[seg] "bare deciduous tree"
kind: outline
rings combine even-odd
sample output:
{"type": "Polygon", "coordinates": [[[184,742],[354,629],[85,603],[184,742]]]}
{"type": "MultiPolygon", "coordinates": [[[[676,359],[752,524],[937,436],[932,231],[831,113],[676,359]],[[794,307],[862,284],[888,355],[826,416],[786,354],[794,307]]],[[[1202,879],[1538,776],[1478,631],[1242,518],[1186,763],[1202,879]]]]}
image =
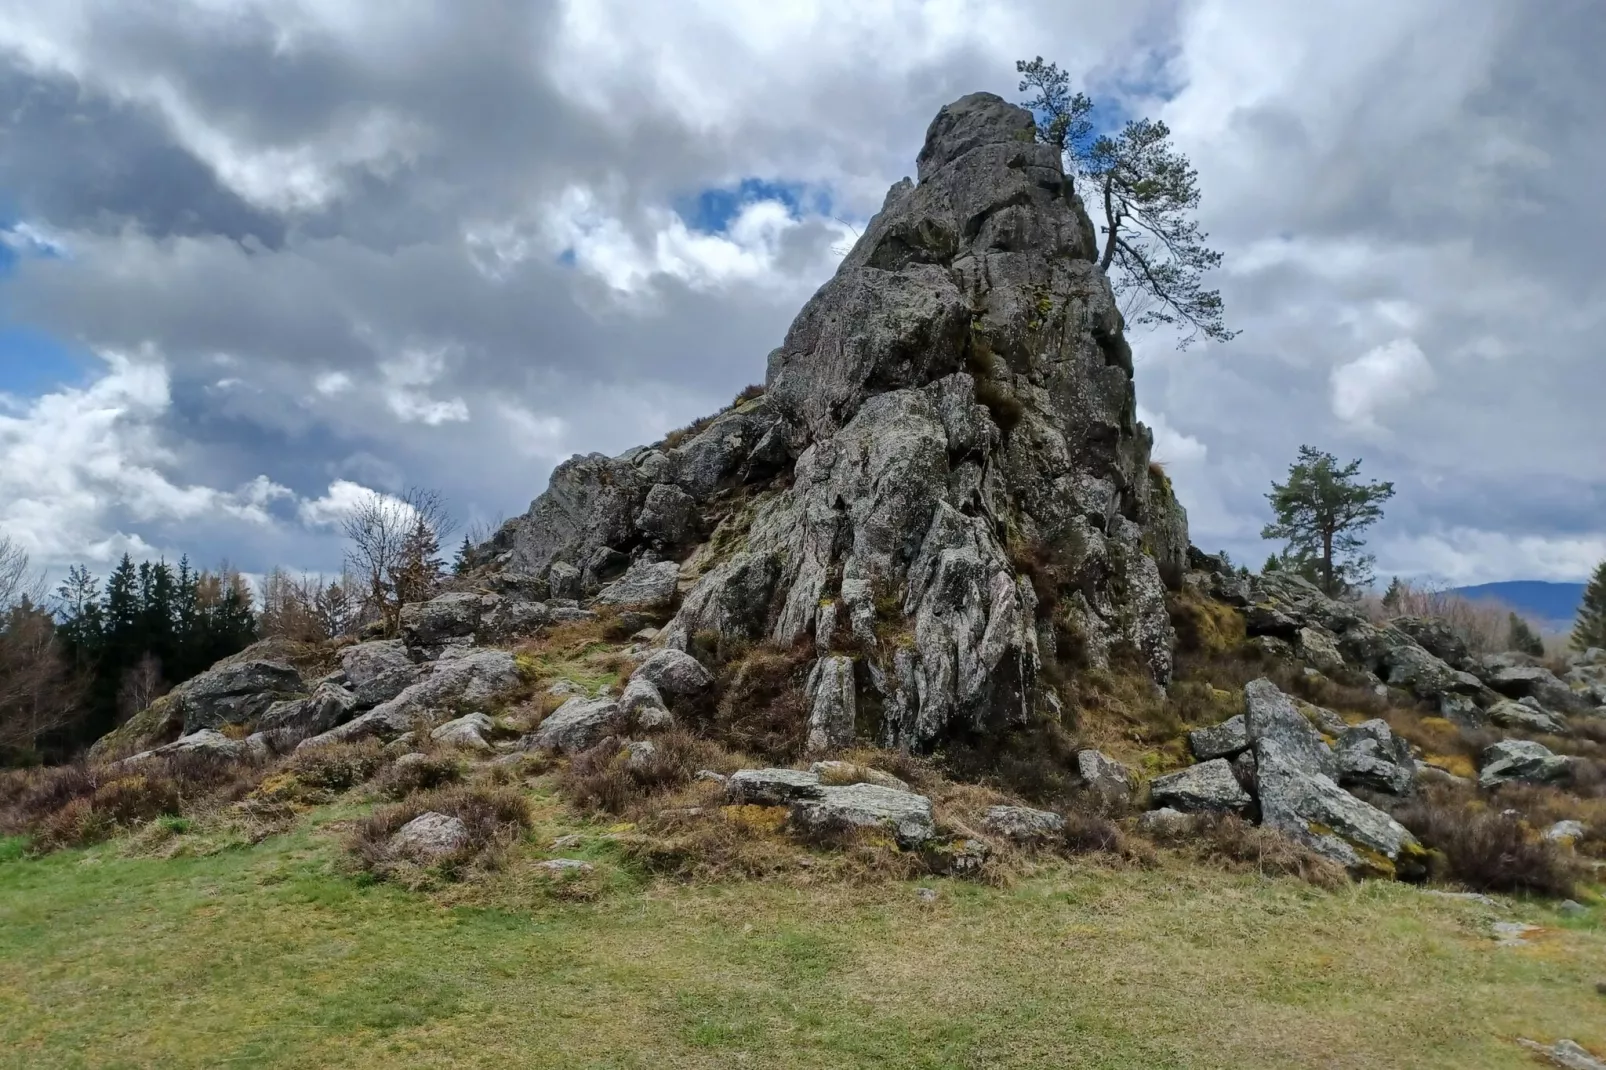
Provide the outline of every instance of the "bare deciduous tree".
{"type": "Polygon", "coordinates": [[[0,762],[9,756],[30,754],[41,736],[71,724],[81,714],[83,686],[62,655],[52,616],[36,603],[43,588],[43,577],[31,568],[28,555],[10,539],[0,535],[0,762]]]}
{"type": "Polygon", "coordinates": [[[363,610],[383,623],[385,635],[398,635],[401,604],[429,597],[440,577],[439,544],[454,528],[443,498],[433,490],[409,488],[399,498],[370,492],[342,521],[342,531],[348,541],[347,564],[362,587],[363,610]]]}
{"type": "Polygon", "coordinates": [[[118,689],[117,701],[119,723],[148,707],[169,690],[162,673],[161,660],[147,652],[133,667],[125,671],[118,689]]]}

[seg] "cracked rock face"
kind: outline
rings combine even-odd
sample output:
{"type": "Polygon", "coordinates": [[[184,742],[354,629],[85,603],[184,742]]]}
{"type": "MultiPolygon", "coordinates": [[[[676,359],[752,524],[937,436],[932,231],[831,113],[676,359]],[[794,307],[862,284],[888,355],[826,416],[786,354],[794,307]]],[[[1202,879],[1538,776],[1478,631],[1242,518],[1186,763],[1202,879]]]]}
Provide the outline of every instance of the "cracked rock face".
{"type": "MultiPolygon", "coordinates": [[[[550,587],[594,595],[636,561],[689,537],[704,515],[722,514],[707,543],[682,564],[683,599],[657,642],[686,651],[700,634],[786,646],[812,638],[823,657],[852,658],[856,672],[837,662],[817,676],[859,690],[856,708],[876,710],[870,730],[882,745],[924,750],[955,734],[997,731],[1024,721],[1044,703],[1039,672],[1058,636],[1075,636],[1077,662],[1104,665],[1116,654],[1134,655],[1157,683],[1170,679],[1174,636],[1164,604],[1165,583],[1179,583],[1187,562],[1187,519],[1162,472],[1149,469],[1152,435],[1137,421],[1131,358],[1110,286],[1096,265],[1094,229],[1064,176],[1056,150],[1036,142],[1030,113],[991,94],[973,94],[941,109],[918,156],[918,182],[900,181],[837,272],[803,308],[768,363],[765,397],[734,406],[689,433],[615,457],[577,457],[559,467],[548,491],[488,547],[505,568],[542,576],[550,587]],[[1023,569],[1027,556],[1052,566],[1055,597],[1040,600],[1023,569]]],[[[846,723],[847,695],[816,703],[821,742],[846,723]]]]}

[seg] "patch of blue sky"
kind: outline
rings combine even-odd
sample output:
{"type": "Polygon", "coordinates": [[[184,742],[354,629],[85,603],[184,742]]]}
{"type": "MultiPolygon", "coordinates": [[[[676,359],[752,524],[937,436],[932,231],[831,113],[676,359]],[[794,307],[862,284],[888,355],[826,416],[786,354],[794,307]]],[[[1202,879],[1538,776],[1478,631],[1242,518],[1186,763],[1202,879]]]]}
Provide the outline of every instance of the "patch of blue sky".
{"type": "Polygon", "coordinates": [[[58,386],[81,384],[94,361],[91,356],[47,333],[21,324],[7,313],[3,291],[9,277],[14,275],[24,257],[54,257],[60,255],[53,247],[38,243],[19,227],[19,221],[9,210],[5,199],[0,197],[0,393],[15,399],[36,397],[58,386]]]}
{"type": "Polygon", "coordinates": [[[832,215],[833,202],[828,190],[803,183],[783,182],[748,176],[733,187],[713,187],[681,200],[674,205],[675,210],[689,228],[706,233],[717,234],[726,232],[733,221],[747,205],[764,201],[774,201],[785,205],[791,215],[832,215]]]}

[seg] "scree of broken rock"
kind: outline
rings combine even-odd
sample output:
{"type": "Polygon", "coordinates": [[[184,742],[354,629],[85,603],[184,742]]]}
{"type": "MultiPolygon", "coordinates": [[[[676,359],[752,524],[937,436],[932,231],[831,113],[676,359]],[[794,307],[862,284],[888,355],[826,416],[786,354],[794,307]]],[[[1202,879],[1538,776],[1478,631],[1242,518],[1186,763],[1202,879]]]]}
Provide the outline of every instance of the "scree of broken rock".
{"type": "Polygon", "coordinates": [[[1136,418],[1131,356],[1110,286],[1097,267],[1095,232],[1052,147],[1036,143],[1032,115],[992,94],[972,94],[940,109],[917,160],[918,182],[899,181],[837,272],[805,305],[768,361],[766,391],[659,443],[614,456],[576,456],[556,469],[549,489],[482,549],[491,570],[509,584],[550,597],[594,597],[630,571],[664,560],[679,563],[680,606],[656,642],[695,654],[711,639],[813,645],[822,657],[852,659],[851,687],[845,696],[842,671],[812,674],[831,709],[819,722],[870,730],[883,745],[925,750],[948,737],[1000,731],[1048,704],[1045,665],[1098,666],[1122,656],[1167,683],[1174,639],[1163,597],[1186,567],[1187,521],[1162,471],[1150,465],[1151,434],[1136,418]]]}

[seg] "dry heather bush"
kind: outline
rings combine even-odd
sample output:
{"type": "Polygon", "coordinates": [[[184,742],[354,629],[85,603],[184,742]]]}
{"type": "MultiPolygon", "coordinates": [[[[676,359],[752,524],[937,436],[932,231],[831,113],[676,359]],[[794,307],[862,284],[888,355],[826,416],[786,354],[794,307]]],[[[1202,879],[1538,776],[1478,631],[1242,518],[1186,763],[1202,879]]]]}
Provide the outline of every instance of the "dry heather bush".
{"type": "Polygon", "coordinates": [[[1065,849],[1072,854],[1107,853],[1120,855],[1126,853],[1127,843],[1125,834],[1115,823],[1100,815],[1069,810],[1065,815],[1063,842],[1065,849]]]}
{"type": "Polygon", "coordinates": [[[1606,858],[1606,795],[1582,796],[1571,790],[1562,790],[1553,786],[1513,783],[1501,786],[1490,798],[1490,807],[1496,810],[1515,809],[1535,830],[1542,831],[1559,821],[1574,820],[1584,825],[1584,834],[1573,842],[1573,847],[1578,853],[1597,858],[1606,858]]]}
{"type": "Polygon", "coordinates": [[[387,761],[382,745],[374,738],[359,741],[336,743],[318,747],[297,749],[282,767],[280,774],[294,780],[295,784],[309,794],[332,797],[366,781],[377,773],[387,761]]]}
{"type": "Polygon", "coordinates": [[[399,804],[382,808],[354,825],[347,839],[347,847],[359,868],[382,879],[406,874],[411,865],[390,855],[389,842],[398,830],[423,813],[436,812],[460,819],[469,833],[463,847],[429,867],[449,877],[461,877],[471,868],[491,869],[502,865],[506,850],[531,823],[525,796],[513,788],[480,786],[450,788],[413,796],[399,804]]]}
{"type": "Polygon", "coordinates": [[[1578,871],[1561,847],[1539,837],[1523,820],[1469,801],[1466,795],[1429,788],[1395,813],[1396,819],[1420,839],[1424,845],[1443,857],[1434,876],[1451,879],[1477,891],[1527,892],[1560,898],[1572,896],[1578,871]]]}
{"type": "Polygon", "coordinates": [[[731,749],[754,755],[768,762],[787,763],[800,754],[806,732],[807,710],[802,693],[809,664],[814,660],[813,648],[804,642],[788,649],[760,645],[729,667],[713,716],[713,734],[731,749]]]}
{"type": "Polygon", "coordinates": [[[1160,838],[1163,844],[1181,848],[1197,860],[1221,867],[1230,872],[1253,872],[1268,877],[1294,877],[1318,887],[1332,890],[1348,885],[1349,877],[1343,866],[1316,853],[1307,847],[1271,829],[1257,826],[1235,815],[1199,814],[1189,825],[1187,831],[1174,838],[1160,838]]]}
{"type": "Polygon", "coordinates": [[[35,852],[92,842],[166,814],[192,813],[222,807],[243,797],[261,780],[264,766],[251,762],[227,760],[209,755],[187,753],[146,759],[134,766],[94,766],[82,763],[15,772],[5,777],[0,788],[0,831],[31,836],[35,852]]]}
{"type": "Polygon", "coordinates": [[[724,754],[717,746],[682,729],[676,729],[653,736],[653,752],[647,757],[632,761],[621,740],[612,737],[575,756],[560,776],[560,788],[581,810],[598,810],[621,815],[637,811],[646,800],[689,783],[699,769],[725,766],[724,754]]]}
{"type": "Polygon", "coordinates": [[[987,733],[953,742],[936,755],[935,759],[945,775],[951,779],[986,784],[1041,805],[1071,799],[1079,785],[1075,762],[1077,743],[1056,721],[1041,717],[1024,728],[1006,733],[987,733]]]}
{"type": "Polygon", "coordinates": [[[740,405],[765,395],[766,391],[764,384],[749,384],[736,395],[733,401],[733,405],[740,405]]]}
{"type": "Polygon", "coordinates": [[[375,792],[382,797],[394,800],[403,799],[420,791],[432,790],[456,783],[463,778],[462,762],[450,755],[433,753],[405,762],[393,762],[383,768],[374,779],[373,786],[375,792]]]}

